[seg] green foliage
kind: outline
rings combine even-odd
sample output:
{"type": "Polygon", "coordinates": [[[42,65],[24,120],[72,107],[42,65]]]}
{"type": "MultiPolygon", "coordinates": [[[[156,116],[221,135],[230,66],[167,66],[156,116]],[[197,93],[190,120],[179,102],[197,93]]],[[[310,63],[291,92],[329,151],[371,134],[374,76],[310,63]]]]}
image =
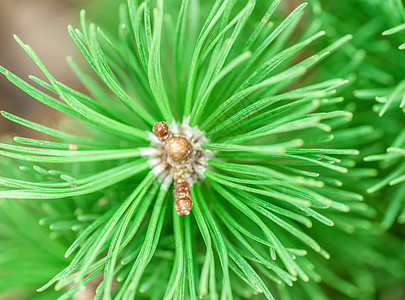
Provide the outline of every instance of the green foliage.
{"type": "Polygon", "coordinates": [[[380,176],[375,182],[371,182],[366,191],[372,196],[378,196],[377,203],[386,198],[390,203],[388,207],[383,209],[385,215],[382,220],[382,228],[386,229],[391,226],[397,217],[402,224],[401,212],[405,207],[401,177],[403,173],[403,156],[394,148],[403,148],[404,100],[405,102],[403,51],[395,49],[397,45],[401,45],[405,39],[402,31],[405,20],[405,11],[403,2],[398,0],[382,1],[355,1],[348,3],[325,1],[322,8],[318,1],[318,10],[314,9],[314,13],[318,14],[328,32],[339,35],[346,34],[349,29],[354,37],[351,43],[346,44],[339,54],[335,56],[334,64],[336,72],[343,69],[352,80],[352,84],[344,95],[348,99],[355,97],[357,109],[354,113],[354,123],[363,125],[369,124],[379,131],[379,137],[362,151],[365,161],[382,161],[379,165],[373,165],[380,170],[380,176]],[[348,19],[344,16],[355,10],[359,11],[357,17],[348,19]],[[331,12],[339,12],[333,16],[323,9],[325,8],[331,12]],[[382,189],[387,186],[395,186],[389,190],[382,189]],[[353,28],[358,28],[357,32],[352,32],[353,28]],[[388,150],[385,155],[379,154],[388,150]]]}
{"type": "Polygon", "coordinates": [[[81,29],[68,28],[70,35],[90,67],[85,70],[70,58],[68,63],[89,92],[84,94],[72,89],[52,76],[32,49],[16,37],[17,41],[43,72],[48,82],[32,76],[32,85],[2,67],[0,71],[12,83],[37,100],[71,117],[74,131],[52,129],[3,111],[5,118],[49,136],[49,141],[15,136],[14,143],[0,143],[2,174],[0,178],[0,213],[8,212],[9,217],[0,219],[1,236],[0,269],[16,273],[0,289],[11,293],[23,287],[27,290],[57,274],[39,290],[49,294],[54,284],[60,299],[69,299],[89,282],[102,276],[97,289],[96,299],[243,299],[260,298],[275,299],[335,299],[340,296],[370,299],[388,284],[405,283],[405,262],[401,237],[381,231],[392,226],[396,218],[405,222],[405,131],[399,132],[404,104],[403,65],[382,61],[386,50],[403,62],[403,53],[386,41],[375,40],[374,35],[400,34],[405,17],[401,1],[372,1],[372,11],[363,1],[310,1],[310,12],[304,15],[307,3],[301,4],[284,18],[277,7],[285,1],[268,1],[266,8],[255,1],[144,1],[129,0],[120,10],[118,35],[110,35],[92,23],[88,24],[83,10],[80,17],[81,29]],[[204,131],[209,139],[201,148],[214,151],[203,179],[192,187],[193,209],[190,216],[178,216],[173,206],[173,196],[150,169],[148,158],[141,155],[143,148],[150,146],[149,137],[152,125],[159,120],[180,122],[184,120],[204,131]],[[30,259],[45,266],[28,284],[16,258],[30,259]],[[385,189],[389,185],[397,186],[387,210],[366,194],[385,189]],[[13,218],[30,221],[38,234],[26,240],[24,226],[14,227],[13,218]],[[380,173],[366,161],[378,161],[390,171],[380,173]],[[45,245],[52,258],[44,258],[34,245],[45,245]],[[7,252],[2,240],[18,249],[23,245],[23,253],[7,252]],[[385,16],[395,10],[395,24],[389,24],[385,16]],[[60,253],[66,244],[65,255],[68,260],[65,264],[60,253]],[[365,102],[354,105],[353,95],[365,102]],[[340,19],[359,11],[358,17],[340,19]],[[384,214],[381,224],[372,219],[384,214]],[[375,109],[383,119],[371,109],[377,96],[375,109]],[[385,146],[387,154],[378,155],[385,146]],[[386,131],[387,124],[396,126],[386,131]]]}

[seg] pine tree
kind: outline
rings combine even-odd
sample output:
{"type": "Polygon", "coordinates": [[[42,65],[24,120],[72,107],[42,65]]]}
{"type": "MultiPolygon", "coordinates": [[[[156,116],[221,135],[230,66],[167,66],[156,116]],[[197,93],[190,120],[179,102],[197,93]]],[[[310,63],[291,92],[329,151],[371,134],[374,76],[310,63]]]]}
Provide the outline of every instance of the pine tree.
{"type": "Polygon", "coordinates": [[[69,33],[88,65],[68,59],[69,64],[89,93],[81,93],[54,78],[31,47],[15,38],[47,78],[47,82],[31,75],[31,84],[1,66],[0,72],[13,84],[35,99],[66,115],[66,128],[53,129],[3,111],[3,117],[49,136],[47,140],[17,137],[0,145],[0,294],[28,299],[70,299],[87,290],[96,289],[95,299],[323,299],[351,298],[372,299],[389,287],[405,283],[404,235],[394,222],[405,222],[405,134],[403,124],[405,99],[403,39],[405,12],[402,1],[312,1],[300,4],[284,17],[281,7],[287,1],[233,1],[161,0],[140,2],[129,0],[119,10],[118,35],[109,34],[93,23],[88,23],[83,10],[80,15],[80,29],[69,26],[69,33]]]}

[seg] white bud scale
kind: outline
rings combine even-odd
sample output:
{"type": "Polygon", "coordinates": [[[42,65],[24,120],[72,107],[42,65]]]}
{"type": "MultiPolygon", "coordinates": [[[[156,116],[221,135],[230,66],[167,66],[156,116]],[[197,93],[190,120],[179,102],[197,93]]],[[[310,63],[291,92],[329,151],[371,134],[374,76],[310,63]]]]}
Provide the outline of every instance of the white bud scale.
{"type": "Polygon", "coordinates": [[[153,127],[151,141],[151,148],[147,148],[141,149],[141,153],[149,157],[149,162],[155,174],[160,178],[165,178],[166,185],[161,187],[166,189],[168,178],[174,181],[174,205],[179,215],[189,215],[193,205],[191,195],[192,184],[202,178],[207,165],[207,157],[213,155],[211,151],[201,149],[200,145],[208,142],[203,132],[196,128],[189,128],[187,120],[181,124],[173,123],[170,127],[164,122],[157,122],[153,127]]]}

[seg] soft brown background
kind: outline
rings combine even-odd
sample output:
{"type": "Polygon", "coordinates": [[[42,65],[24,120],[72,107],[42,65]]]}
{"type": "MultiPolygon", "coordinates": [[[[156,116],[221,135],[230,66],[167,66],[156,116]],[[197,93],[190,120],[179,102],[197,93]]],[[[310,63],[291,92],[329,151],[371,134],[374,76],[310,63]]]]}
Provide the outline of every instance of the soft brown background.
{"type": "MultiPolygon", "coordinates": [[[[89,19],[109,30],[116,28],[116,19],[118,15],[118,7],[122,0],[0,0],[0,64],[25,80],[29,80],[27,75],[34,75],[44,79],[38,68],[13,38],[13,34],[19,35],[23,42],[31,46],[56,79],[76,89],[83,91],[82,87],[66,62],[66,56],[72,56],[81,62],[81,56],[67,32],[68,23],[78,27],[80,8],[86,8],[89,19]]],[[[0,109],[37,122],[41,124],[57,128],[61,115],[54,110],[34,100],[10,83],[4,76],[0,74],[0,109]]],[[[9,121],[0,116],[0,137],[5,134],[38,137],[38,133],[9,121]]]]}
{"type": "MultiPolygon", "coordinates": [[[[55,77],[63,82],[68,82],[75,86],[79,84],[70,70],[65,58],[69,55],[76,53],[74,46],[70,41],[66,28],[76,18],[72,17],[79,12],[74,2],[62,0],[0,0],[0,64],[26,80],[29,74],[44,78],[37,67],[12,37],[16,33],[25,43],[30,45],[36,52],[55,77]]],[[[44,105],[39,103],[8,82],[2,75],[0,81],[0,109],[17,114],[28,119],[40,122],[45,125],[55,125],[59,117],[53,110],[44,105]]],[[[1,117],[0,122],[0,135],[7,133],[29,134],[28,130],[1,117]]],[[[36,133],[29,132],[31,136],[36,133]]]]}

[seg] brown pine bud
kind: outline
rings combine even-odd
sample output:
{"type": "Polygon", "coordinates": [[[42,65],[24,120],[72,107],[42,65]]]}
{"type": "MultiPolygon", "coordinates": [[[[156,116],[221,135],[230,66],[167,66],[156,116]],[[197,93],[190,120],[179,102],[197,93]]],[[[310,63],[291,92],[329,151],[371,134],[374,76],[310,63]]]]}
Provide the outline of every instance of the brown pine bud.
{"type": "Polygon", "coordinates": [[[178,215],[189,215],[190,212],[192,208],[192,201],[190,196],[184,195],[186,196],[175,197],[175,207],[178,213],[178,215]]]}
{"type": "Polygon", "coordinates": [[[168,138],[169,134],[169,130],[168,125],[164,122],[158,122],[154,124],[153,129],[153,133],[159,140],[163,141],[168,138]]]}
{"type": "Polygon", "coordinates": [[[173,160],[177,161],[181,161],[185,159],[189,155],[191,146],[187,139],[183,137],[170,137],[166,143],[165,147],[168,154],[173,160]]]}
{"type": "Polygon", "coordinates": [[[175,186],[175,190],[174,192],[177,197],[183,195],[191,195],[191,189],[190,185],[187,181],[183,181],[179,183],[176,183],[175,186]]]}

